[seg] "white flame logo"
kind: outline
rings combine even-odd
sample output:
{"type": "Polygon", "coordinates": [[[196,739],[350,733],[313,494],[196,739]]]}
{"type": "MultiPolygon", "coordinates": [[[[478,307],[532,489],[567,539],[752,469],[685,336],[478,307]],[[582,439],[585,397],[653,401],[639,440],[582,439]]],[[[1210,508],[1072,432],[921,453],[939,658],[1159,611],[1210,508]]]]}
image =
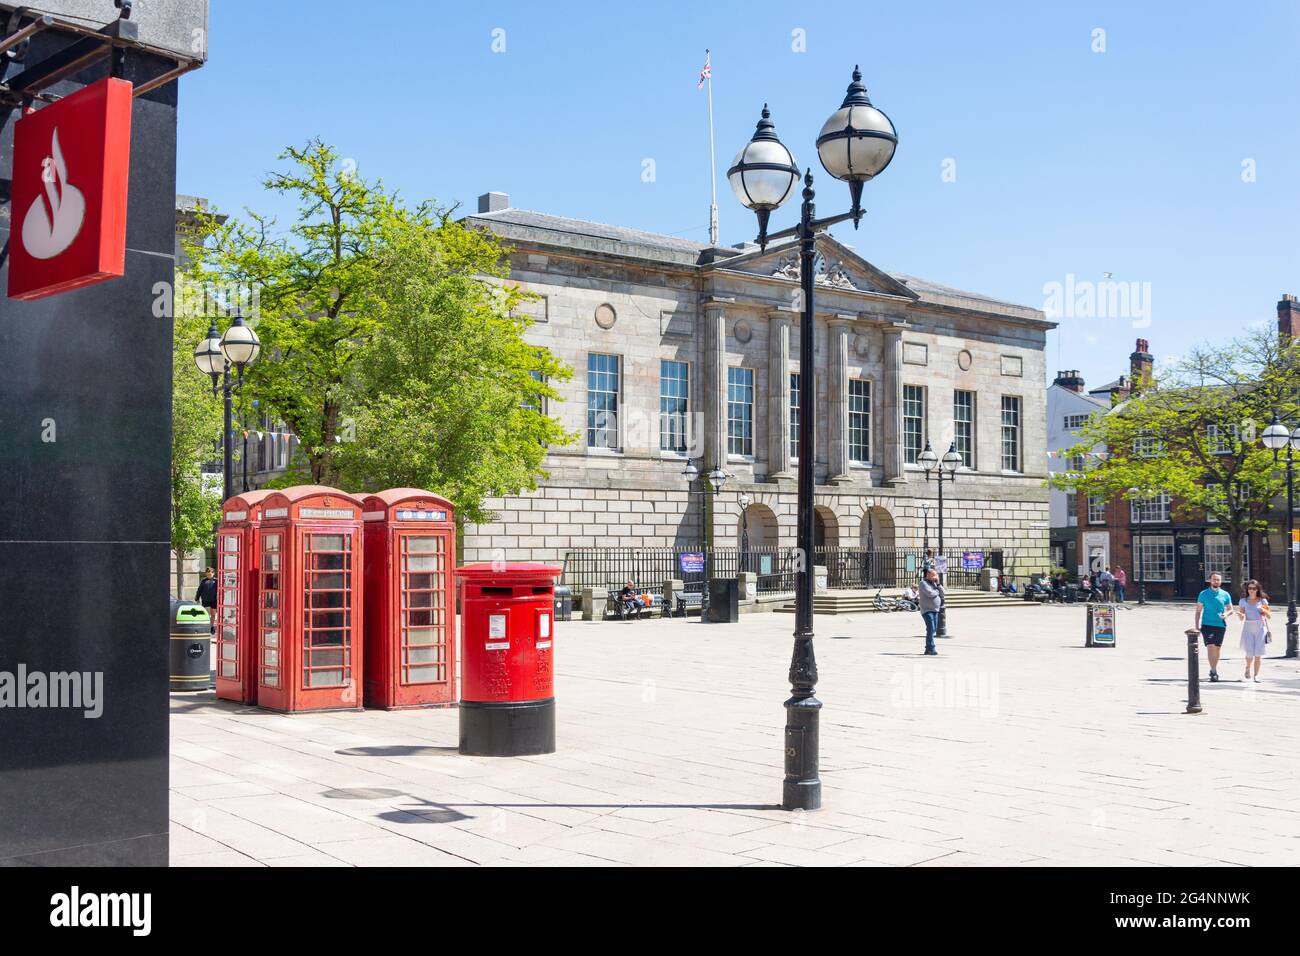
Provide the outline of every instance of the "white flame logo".
{"type": "Polygon", "coordinates": [[[43,196],[38,196],[29,208],[22,224],[22,241],[29,254],[38,259],[50,259],[65,251],[76,238],[84,221],[86,205],[83,193],[68,181],[66,164],[60,148],[57,127],[52,133],[52,156],[46,157],[42,164],[43,196]]]}

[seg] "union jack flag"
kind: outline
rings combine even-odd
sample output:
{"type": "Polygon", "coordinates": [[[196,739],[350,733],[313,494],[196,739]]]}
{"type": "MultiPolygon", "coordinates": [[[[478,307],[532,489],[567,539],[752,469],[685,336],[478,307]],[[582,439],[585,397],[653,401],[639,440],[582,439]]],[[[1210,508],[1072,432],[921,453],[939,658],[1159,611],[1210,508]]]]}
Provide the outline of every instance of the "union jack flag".
{"type": "Polygon", "coordinates": [[[699,74],[699,80],[697,86],[697,90],[703,87],[706,79],[711,79],[710,51],[706,49],[706,58],[705,63],[699,74]]]}

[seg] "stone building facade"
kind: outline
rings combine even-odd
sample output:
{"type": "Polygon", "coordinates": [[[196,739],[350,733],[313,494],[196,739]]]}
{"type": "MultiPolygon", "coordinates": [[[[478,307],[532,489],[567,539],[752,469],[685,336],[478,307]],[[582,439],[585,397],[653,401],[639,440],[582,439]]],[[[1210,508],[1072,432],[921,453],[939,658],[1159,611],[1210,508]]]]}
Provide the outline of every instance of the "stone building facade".
{"type": "MultiPolygon", "coordinates": [[[[493,231],[511,248],[511,281],[541,297],[526,307],[534,322],[525,336],[574,368],[573,379],[556,384],[564,398],[544,409],[578,437],[574,443],[550,449],[544,465],[550,476],[532,493],[488,501],[498,520],[464,529],[464,560],[563,560],[570,550],[606,547],[699,546],[702,536],[702,496],[688,488],[682,469],[693,458],[704,472],[718,465],[731,476],[715,500],[714,533],[717,547],[739,545],[742,495],[749,499],[745,522],[751,547],[795,546],[797,411],[800,312],[797,251],[792,243],[720,249],[677,238],[513,209],[501,193],[486,195],[466,224],[493,231]]],[[[821,242],[816,307],[817,427],[816,500],[819,545],[862,547],[870,526],[874,547],[922,545],[924,503],[930,504],[929,539],[934,543],[936,491],[914,460],[927,441],[941,456],[956,437],[967,464],[944,490],[946,546],[1001,550],[1018,574],[1047,569],[1049,560],[1044,343],[1051,324],[1039,311],[881,270],[829,236],[821,242]]]]}

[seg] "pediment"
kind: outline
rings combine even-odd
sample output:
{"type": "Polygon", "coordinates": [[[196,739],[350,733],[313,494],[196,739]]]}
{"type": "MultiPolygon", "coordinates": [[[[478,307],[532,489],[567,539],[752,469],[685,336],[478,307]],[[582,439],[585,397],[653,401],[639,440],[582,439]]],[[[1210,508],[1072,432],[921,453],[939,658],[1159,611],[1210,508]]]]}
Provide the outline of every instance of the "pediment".
{"type": "MultiPolygon", "coordinates": [[[[815,281],[819,287],[841,291],[872,293],[916,299],[918,295],[905,285],[864,259],[851,249],[827,235],[818,239],[815,281]]],[[[799,251],[797,241],[790,240],[763,250],[758,249],[712,263],[709,268],[785,280],[796,285],[800,279],[799,251]]]]}

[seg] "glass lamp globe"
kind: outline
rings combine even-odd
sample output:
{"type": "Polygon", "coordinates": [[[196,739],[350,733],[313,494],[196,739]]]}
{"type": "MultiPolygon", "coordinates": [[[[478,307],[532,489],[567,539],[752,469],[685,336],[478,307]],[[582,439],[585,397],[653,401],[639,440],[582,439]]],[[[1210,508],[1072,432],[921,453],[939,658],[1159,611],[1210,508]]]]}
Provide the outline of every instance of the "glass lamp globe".
{"type": "Polygon", "coordinates": [[[1275,451],[1279,450],[1285,447],[1291,437],[1286,427],[1280,423],[1278,416],[1274,415],[1272,422],[1264,431],[1261,440],[1265,447],[1275,451]]]}
{"type": "Polygon", "coordinates": [[[699,470],[694,461],[688,461],[682,473],[683,477],[691,484],[699,477],[699,470]]]}
{"type": "Polygon", "coordinates": [[[823,166],[832,177],[852,183],[861,183],[871,179],[884,170],[893,158],[898,139],[896,129],[887,115],[870,103],[859,69],[855,66],[846,96],[840,108],[827,119],[816,142],[819,157],[823,166]]]}
{"type": "Polygon", "coordinates": [[[938,461],[938,457],[931,447],[929,442],[927,442],[925,448],[918,457],[918,462],[926,472],[931,471],[936,465],[938,461]]]}
{"type": "Polygon", "coordinates": [[[220,347],[226,358],[234,366],[238,368],[253,364],[257,359],[260,352],[260,341],[254,330],[244,323],[242,316],[236,315],[232,323],[221,339],[220,347]]]}
{"type": "Polygon", "coordinates": [[[737,154],[727,174],[732,189],[739,201],[748,208],[760,212],[768,212],[781,206],[791,195],[799,178],[799,170],[790,151],[777,137],[768,109],[765,103],[753,137],[737,154]]]}
{"type": "Polygon", "coordinates": [[[715,492],[720,491],[726,480],[729,476],[719,467],[715,467],[707,476],[715,492]]]}
{"type": "Polygon", "coordinates": [[[225,367],[225,359],[221,347],[221,338],[214,321],[211,325],[207,337],[201,340],[195,348],[193,353],[195,363],[201,373],[211,376],[221,375],[225,367]]]}
{"type": "Polygon", "coordinates": [[[950,447],[943,457],[942,462],[943,467],[947,472],[951,473],[955,472],[962,462],[961,456],[956,451],[954,442],[950,447]]]}

